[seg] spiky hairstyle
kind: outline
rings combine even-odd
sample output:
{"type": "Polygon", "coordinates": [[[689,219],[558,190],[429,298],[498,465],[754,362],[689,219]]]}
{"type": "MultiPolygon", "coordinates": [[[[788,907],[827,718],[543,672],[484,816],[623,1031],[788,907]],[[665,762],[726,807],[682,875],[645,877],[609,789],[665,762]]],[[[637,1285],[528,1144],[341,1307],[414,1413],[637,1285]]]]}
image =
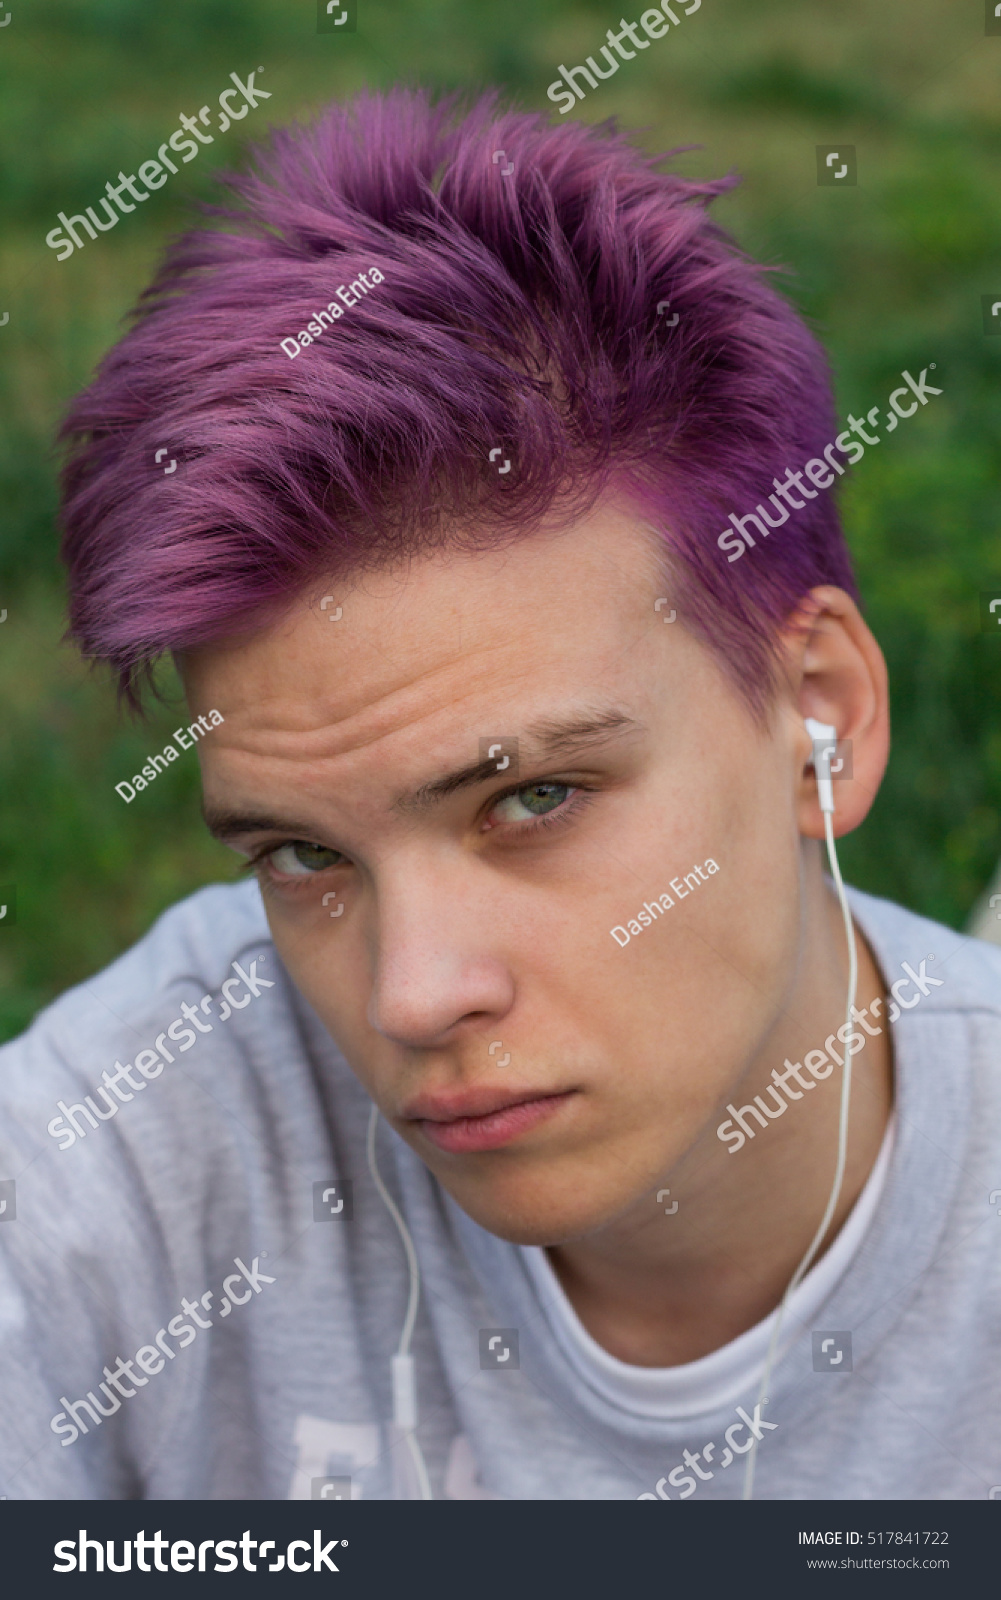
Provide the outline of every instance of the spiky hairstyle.
{"type": "Polygon", "coordinates": [[[86,655],[111,663],[134,704],[155,659],[265,624],[317,581],[455,541],[486,547],[529,532],[545,517],[579,515],[606,491],[625,495],[662,535],[687,622],[716,652],[754,704],[767,699],[776,629],[812,585],[854,585],[832,495],[819,494],[746,559],[731,566],[716,543],[721,527],[771,493],[773,477],[820,454],[836,431],[827,362],[812,333],[767,277],[706,214],[709,202],[737,179],[696,182],[665,173],[613,125],[551,124],[540,114],[504,109],[493,92],[471,102],[398,88],[326,108],[312,124],[271,131],[245,174],[222,176],[227,201],[170,247],[128,330],[68,412],[62,522],[71,587],[71,631],[86,655]],[[357,300],[310,345],[295,339],[321,307],[357,300]],[[335,293],[374,266],[384,277],[368,293],[335,293]],[[153,460],[166,446],[180,465],[170,478],[153,460]],[[501,476],[489,456],[500,445],[513,470],[501,476]]]}

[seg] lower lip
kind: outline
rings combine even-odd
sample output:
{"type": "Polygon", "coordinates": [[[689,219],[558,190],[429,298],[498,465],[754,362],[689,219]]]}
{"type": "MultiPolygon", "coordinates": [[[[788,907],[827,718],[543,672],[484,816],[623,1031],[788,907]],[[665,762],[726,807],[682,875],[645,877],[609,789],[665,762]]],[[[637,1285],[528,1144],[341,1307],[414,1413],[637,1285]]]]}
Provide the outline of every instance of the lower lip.
{"type": "Polygon", "coordinates": [[[420,1126],[426,1137],[439,1148],[450,1153],[478,1152],[503,1146],[551,1116],[571,1099],[571,1092],[523,1102],[483,1116],[462,1118],[449,1122],[421,1121],[420,1126]]]}

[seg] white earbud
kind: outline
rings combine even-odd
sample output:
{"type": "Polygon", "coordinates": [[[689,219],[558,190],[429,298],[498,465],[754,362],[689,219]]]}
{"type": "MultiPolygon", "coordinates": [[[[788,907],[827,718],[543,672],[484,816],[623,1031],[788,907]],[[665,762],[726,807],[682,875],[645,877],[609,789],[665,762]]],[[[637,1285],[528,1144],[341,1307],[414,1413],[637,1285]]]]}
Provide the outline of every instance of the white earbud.
{"type": "Polygon", "coordinates": [[[814,746],[814,763],[816,771],[819,803],[823,812],[833,813],[835,808],[831,770],[831,762],[836,750],[837,731],[834,725],[822,723],[811,717],[805,717],[804,722],[814,746]],[[818,750],[818,745],[824,747],[818,750]]]}

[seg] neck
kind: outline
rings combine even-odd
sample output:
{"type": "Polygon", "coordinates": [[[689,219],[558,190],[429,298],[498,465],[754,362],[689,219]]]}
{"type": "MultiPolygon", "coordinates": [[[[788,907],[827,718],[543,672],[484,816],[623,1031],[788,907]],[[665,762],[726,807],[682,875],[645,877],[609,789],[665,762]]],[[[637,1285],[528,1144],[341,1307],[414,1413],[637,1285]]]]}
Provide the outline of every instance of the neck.
{"type": "MultiPolygon", "coordinates": [[[[820,1082],[801,1066],[808,1089],[782,1065],[801,1063],[812,1049],[843,1059],[844,1047],[836,1035],[844,1023],[847,968],[843,923],[837,900],[821,881],[812,938],[792,995],[729,1097],[748,1131],[741,1148],[720,1141],[715,1130],[727,1113],[718,1108],[698,1141],[662,1180],[672,1194],[656,1207],[647,1195],[623,1217],[594,1235],[550,1249],[550,1257],[566,1294],[590,1335],[614,1357],[640,1366],[671,1366],[699,1359],[740,1335],[776,1309],[825,1212],[836,1166],[842,1077],[840,1064],[820,1082]],[[743,1112],[758,1096],[767,1114],[743,1112]],[[677,1200],[677,1213],[664,1213],[677,1200]]],[[[863,1017],[878,996],[883,999],[874,1036],[858,1025],[865,1047],[853,1050],[847,1161],[838,1204],[814,1262],[827,1250],[854,1205],[877,1158],[892,1105],[892,1057],[886,1024],[884,986],[872,953],[856,929],[859,971],[856,1010],[863,1017]]]]}

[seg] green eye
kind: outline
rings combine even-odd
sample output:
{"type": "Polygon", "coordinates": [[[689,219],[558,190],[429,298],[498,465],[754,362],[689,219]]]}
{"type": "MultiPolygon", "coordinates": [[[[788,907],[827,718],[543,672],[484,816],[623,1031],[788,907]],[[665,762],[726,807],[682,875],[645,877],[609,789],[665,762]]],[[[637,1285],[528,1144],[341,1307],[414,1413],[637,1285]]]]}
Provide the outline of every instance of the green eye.
{"type": "Polygon", "coordinates": [[[550,783],[537,783],[518,791],[515,797],[528,810],[534,815],[542,815],[564,802],[570,792],[570,786],[550,783]]]}
{"type": "Polygon", "coordinates": [[[569,785],[546,782],[540,782],[529,785],[500,799],[493,809],[492,815],[504,822],[510,823],[525,822],[534,817],[541,817],[559,808],[574,791],[569,785]]]}
{"type": "Polygon", "coordinates": [[[324,870],[341,862],[343,858],[338,851],[301,841],[296,841],[284,844],[270,854],[269,860],[276,871],[288,875],[304,876],[324,870]]]}

